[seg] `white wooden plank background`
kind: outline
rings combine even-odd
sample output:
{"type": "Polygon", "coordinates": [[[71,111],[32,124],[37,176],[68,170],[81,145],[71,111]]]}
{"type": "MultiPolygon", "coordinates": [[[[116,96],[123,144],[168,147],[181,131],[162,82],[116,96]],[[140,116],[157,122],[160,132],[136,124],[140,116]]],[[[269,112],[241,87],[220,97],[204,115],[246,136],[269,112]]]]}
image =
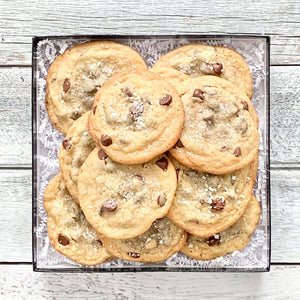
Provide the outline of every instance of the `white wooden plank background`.
{"type": "Polygon", "coordinates": [[[151,0],[103,1],[92,0],[87,3],[83,1],[10,1],[0,0],[0,269],[0,299],[56,299],[79,298],[128,299],[155,298],[190,299],[209,298],[224,299],[239,298],[300,299],[299,281],[300,277],[300,203],[299,199],[300,189],[300,104],[300,0],[238,1],[229,0],[199,1],[188,0],[158,1],[151,0]],[[33,35],[100,34],[217,34],[232,33],[265,34],[271,36],[271,167],[272,225],[272,263],[271,272],[267,274],[144,273],[108,274],[45,274],[32,272],[31,259],[31,67],[31,39],[33,35]]]}

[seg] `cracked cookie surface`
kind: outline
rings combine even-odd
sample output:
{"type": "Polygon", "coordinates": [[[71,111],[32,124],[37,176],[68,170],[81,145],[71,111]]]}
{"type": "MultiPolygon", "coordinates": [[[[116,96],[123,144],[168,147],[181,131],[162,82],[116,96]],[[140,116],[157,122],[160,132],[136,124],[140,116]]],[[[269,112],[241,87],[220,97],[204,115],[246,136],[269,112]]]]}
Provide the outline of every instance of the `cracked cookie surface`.
{"type": "Polygon", "coordinates": [[[47,77],[46,106],[50,120],[56,128],[64,134],[66,134],[71,125],[81,116],[92,108],[95,93],[111,76],[126,69],[131,68],[148,69],[142,57],[135,51],[129,47],[124,45],[109,41],[94,41],[77,45],[68,49],[62,54],[57,57],[51,65],[48,72],[47,77]]]}
{"type": "Polygon", "coordinates": [[[200,260],[208,260],[229,254],[237,250],[238,251],[242,250],[249,242],[253,233],[255,230],[259,222],[261,211],[260,205],[255,196],[253,195],[242,217],[229,228],[206,239],[197,237],[190,234],[189,233],[186,244],[181,251],[188,256],[200,260]]]}
{"type": "Polygon", "coordinates": [[[75,121],[68,131],[67,135],[63,141],[59,151],[59,163],[62,175],[68,190],[75,200],[79,203],[79,199],[77,186],[79,173],[81,167],[85,160],[93,149],[97,146],[94,141],[88,132],[88,121],[89,111],[81,117],[75,121]]]}
{"type": "Polygon", "coordinates": [[[254,108],[248,97],[229,82],[223,79],[212,76],[201,76],[203,77],[185,80],[180,86],[178,90],[181,96],[185,112],[185,120],[184,127],[180,139],[170,152],[177,160],[190,167],[198,170],[215,174],[225,174],[242,168],[249,164],[254,158],[257,152],[259,144],[259,134],[257,128],[258,119],[254,108]]]}
{"type": "Polygon", "coordinates": [[[99,239],[96,232],[87,221],[79,206],[74,200],[67,190],[61,174],[59,172],[49,183],[44,194],[44,206],[48,216],[47,222],[49,239],[52,245],[58,252],[79,263],[85,265],[95,265],[113,259],[113,256],[103,247],[102,243],[99,239]]]}
{"type": "Polygon", "coordinates": [[[89,132],[100,147],[114,160],[121,163],[132,164],[137,164],[146,162],[170,149],[176,142],[180,136],[182,131],[184,119],[184,112],[182,103],[177,91],[173,86],[157,74],[151,72],[140,70],[131,70],[118,74],[114,77],[100,89],[95,96],[94,108],[89,118],[89,132]]]}
{"type": "Polygon", "coordinates": [[[78,184],[79,197],[80,205],[86,217],[93,227],[100,233],[108,237],[118,239],[125,239],[135,237],[147,231],[155,220],[166,215],[173,201],[177,184],[176,173],[173,165],[169,159],[164,154],[147,163],[136,165],[126,165],[115,162],[109,158],[103,150],[99,148],[95,148],[88,157],[82,166],[80,172],[78,184]]]}
{"type": "Polygon", "coordinates": [[[115,239],[111,239],[101,235],[98,236],[102,241],[104,245],[114,256],[131,261],[154,262],[158,262],[166,259],[182,249],[185,244],[187,235],[183,229],[177,226],[171,221],[165,217],[164,218],[155,220],[149,230],[135,238],[121,240],[115,239]]]}
{"type": "Polygon", "coordinates": [[[251,197],[252,189],[255,182],[258,163],[257,156],[252,163],[243,169],[228,174],[220,175],[215,175],[197,171],[184,166],[174,159],[172,159],[178,178],[178,183],[175,198],[169,211],[168,216],[174,223],[183,228],[188,232],[199,237],[209,237],[229,227],[239,219],[244,212],[251,197]]]}
{"type": "Polygon", "coordinates": [[[251,73],[249,68],[243,57],[235,51],[227,47],[221,46],[210,46],[202,44],[194,44],[190,44],[184,45],[162,56],[154,65],[154,67],[166,67],[173,68],[192,77],[197,77],[205,75],[211,75],[223,78],[231,82],[244,91],[251,100],[253,88],[251,73]]]}

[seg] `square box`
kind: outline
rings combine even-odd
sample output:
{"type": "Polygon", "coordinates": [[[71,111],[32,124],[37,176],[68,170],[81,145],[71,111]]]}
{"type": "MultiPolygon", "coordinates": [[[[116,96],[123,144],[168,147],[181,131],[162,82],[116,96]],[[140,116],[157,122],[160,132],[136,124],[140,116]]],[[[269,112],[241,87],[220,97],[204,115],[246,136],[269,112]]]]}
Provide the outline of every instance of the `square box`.
{"type": "Polygon", "coordinates": [[[269,271],[271,250],[270,237],[270,109],[269,89],[270,65],[270,38],[265,36],[233,35],[187,35],[165,36],[106,36],[95,35],[91,36],[58,36],[34,37],[32,46],[32,138],[33,150],[32,155],[33,165],[32,184],[33,188],[32,201],[33,267],[34,271],[51,272],[121,272],[150,271],[199,271],[258,272],[269,271]],[[252,101],[259,117],[260,144],[259,149],[259,167],[254,192],[261,205],[262,211],[260,222],[249,244],[241,251],[236,251],[232,254],[209,261],[201,261],[190,258],[181,253],[177,253],[165,261],[158,263],[149,263],[131,262],[118,259],[97,266],[89,267],[78,264],[58,253],[51,245],[47,233],[47,216],[43,206],[43,195],[48,182],[59,172],[58,155],[58,150],[64,136],[52,126],[45,108],[46,76],[50,65],[57,56],[62,53],[69,47],[92,40],[109,40],[128,45],[141,54],[149,67],[162,55],[182,45],[189,43],[202,43],[210,45],[224,45],[235,50],[244,57],[251,70],[254,87],[252,101]]]}

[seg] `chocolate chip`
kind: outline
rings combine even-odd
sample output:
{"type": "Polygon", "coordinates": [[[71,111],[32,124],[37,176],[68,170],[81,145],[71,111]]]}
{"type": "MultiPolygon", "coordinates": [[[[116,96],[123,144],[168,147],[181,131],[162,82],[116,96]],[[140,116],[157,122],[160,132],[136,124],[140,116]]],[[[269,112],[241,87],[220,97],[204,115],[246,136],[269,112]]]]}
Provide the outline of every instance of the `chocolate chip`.
{"type": "Polygon", "coordinates": [[[164,206],[167,200],[166,194],[161,194],[163,195],[158,196],[157,201],[158,205],[162,207],[164,206]]]}
{"type": "Polygon", "coordinates": [[[213,69],[216,74],[219,75],[222,73],[223,69],[223,64],[221,63],[215,63],[211,66],[213,66],[213,69]]]}
{"type": "Polygon", "coordinates": [[[184,146],[180,140],[179,139],[173,147],[174,148],[184,148],[184,146]]]}
{"type": "Polygon", "coordinates": [[[167,161],[166,157],[164,157],[160,158],[158,161],[157,160],[155,164],[163,170],[166,171],[168,168],[168,159],[167,161]]]}
{"type": "Polygon", "coordinates": [[[101,136],[101,144],[104,146],[110,146],[112,144],[112,140],[110,136],[104,134],[104,135],[101,136]]]}
{"type": "Polygon", "coordinates": [[[139,258],[140,256],[140,254],[139,253],[129,252],[128,255],[134,258],[139,258]]]}
{"type": "Polygon", "coordinates": [[[212,209],[217,210],[223,210],[225,206],[225,200],[221,198],[214,198],[216,199],[212,199],[212,205],[211,203],[212,209]]]}
{"type": "Polygon", "coordinates": [[[180,169],[176,169],[176,173],[177,183],[178,181],[178,180],[180,169]]]}
{"type": "Polygon", "coordinates": [[[70,116],[71,119],[75,121],[76,120],[81,116],[78,112],[79,111],[73,111],[70,116]]]}
{"type": "Polygon", "coordinates": [[[248,105],[247,101],[241,101],[241,102],[243,106],[243,110],[247,110],[248,112],[248,105]]]}
{"type": "Polygon", "coordinates": [[[100,210],[100,214],[104,214],[102,213],[106,211],[108,212],[112,212],[116,210],[118,206],[118,202],[117,202],[114,200],[106,200],[108,201],[104,201],[102,205],[100,210]]]}
{"type": "Polygon", "coordinates": [[[63,147],[68,150],[72,148],[72,145],[71,138],[69,139],[64,139],[62,143],[63,147]]]}
{"type": "Polygon", "coordinates": [[[135,177],[137,177],[140,181],[144,183],[144,178],[140,175],[135,175],[135,177]]]}
{"type": "Polygon", "coordinates": [[[143,113],[144,109],[143,104],[134,104],[130,107],[130,111],[133,116],[139,116],[143,113]]]}
{"type": "Polygon", "coordinates": [[[93,114],[95,115],[97,108],[97,107],[96,105],[93,109],[93,114]]]}
{"type": "Polygon", "coordinates": [[[237,157],[241,156],[241,148],[239,147],[237,147],[234,152],[233,155],[234,153],[235,157],[237,157]]]}
{"type": "Polygon", "coordinates": [[[159,104],[165,106],[169,106],[171,104],[172,100],[172,96],[167,94],[165,95],[159,100],[159,104]]]}
{"type": "Polygon", "coordinates": [[[220,235],[218,234],[216,234],[208,238],[209,239],[205,242],[210,246],[219,245],[221,242],[220,235]]]}
{"type": "Polygon", "coordinates": [[[69,238],[61,234],[60,233],[58,237],[58,241],[61,245],[65,246],[69,244],[69,238]]]}
{"type": "Polygon", "coordinates": [[[205,99],[204,92],[199,89],[195,89],[193,94],[193,98],[194,97],[198,98],[204,101],[205,99]]]}
{"type": "Polygon", "coordinates": [[[124,86],[123,91],[128,97],[132,97],[133,94],[132,93],[130,89],[128,88],[130,87],[125,87],[124,86]]]}
{"type": "Polygon", "coordinates": [[[98,156],[100,160],[105,160],[108,156],[101,148],[98,152],[98,156]]]}
{"type": "Polygon", "coordinates": [[[69,89],[71,85],[70,80],[71,79],[66,78],[63,83],[63,91],[66,93],[69,89]]]}

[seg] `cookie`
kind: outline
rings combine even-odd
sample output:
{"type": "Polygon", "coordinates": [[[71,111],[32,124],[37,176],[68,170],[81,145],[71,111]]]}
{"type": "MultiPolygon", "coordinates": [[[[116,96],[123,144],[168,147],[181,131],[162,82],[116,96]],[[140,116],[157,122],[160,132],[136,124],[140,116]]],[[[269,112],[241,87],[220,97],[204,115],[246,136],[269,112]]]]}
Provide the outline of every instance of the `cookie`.
{"type": "Polygon", "coordinates": [[[44,195],[44,206],[48,216],[48,233],[51,244],[57,251],[66,256],[72,260],[84,265],[96,265],[112,259],[112,255],[104,248],[95,231],[86,220],[79,206],[68,192],[64,183],[61,173],[60,173],[51,180],[46,189],[44,195]]]}
{"type": "Polygon", "coordinates": [[[152,67],[150,70],[150,71],[159,75],[167,81],[171,83],[175,88],[183,82],[184,80],[189,79],[189,76],[181,72],[171,68],[166,67],[162,67],[156,66],[158,67],[152,67]]]}
{"type": "Polygon", "coordinates": [[[202,76],[202,77],[185,80],[178,90],[181,96],[185,111],[185,122],[183,131],[179,141],[170,152],[177,160],[186,165],[197,170],[214,174],[226,174],[242,168],[249,164],[254,158],[258,150],[259,142],[259,134],[257,128],[257,115],[251,102],[245,94],[240,92],[234,85],[223,79],[213,76],[202,76]]]}
{"type": "Polygon", "coordinates": [[[185,244],[187,235],[184,230],[177,226],[166,217],[161,219],[156,219],[148,231],[139,236],[134,238],[121,240],[108,238],[102,235],[99,236],[104,245],[114,256],[131,261],[152,262],[158,262],[166,259],[182,249],[185,244]]]}
{"type": "Polygon", "coordinates": [[[249,242],[253,233],[255,230],[259,222],[261,210],[259,203],[253,194],[244,214],[237,222],[227,229],[206,239],[201,238],[188,234],[187,242],[182,251],[185,254],[190,257],[201,260],[208,260],[212,259],[229,254],[235,251],[239,251],[243,249],[249,242]]]}
{"type": "Polygon", "coordinates": [[[147,163],[136,165],[130,165],[120,164],[110,159],[103,150],[99,148],[95,148],[88,157],[81,168],[78,182],[78,186],[80,205],[87,219],[96,231],[110,238],[121,239],[126,239],[138,236],[148,230],[157,218],[161,218],[166,215],[173,201],[177,184],[176,173],[173,165],[167,156],[162,155],[147,163]]]}
{"type": "Polygon", "coordinates": [[[59,151],[59,163],[62,175],[65,182],[67,188],[72,197],[79,203],[79,199],[77,187],[79,173],[81,166],[90,153],[96,146],[94,141],[88,132],[88,121],[89,111],[81,117],[75,121],[68,131],[67,135],[63,141],[59,151]]]}
{"type": "Polygon", "coordinates": [[[244,91],[251,100],[253,88],[251,73],[249,68],[243,57],[235,51],[227,47],[221,46],[210,46],[202,44],[194,44],[188,44],[171,51],[160,58],[154,65],[154,67],[167,67],[176,69],[192,77],[197,77],[205,75],[211,75],[223,78],[231,82],[244,91]]]}
{"type": "Polygon", "coordinates": [[[257,156],[251,164],[244,168],[228,174],[220,175],[214,175],[197,171],[184,166],[172,158],[178,177],[178,183],[175,198],[167,216],[177,225],[183,228],[188,232],[199,237],[209,237],[229,227],[237,221],[243,214],[251,197],[252,189],[255,183],[258,161],[257,156]]]}
{"type": "Polygon", "coordinates": [[[63,54],[58,56],[50,66],[47,77],[46,106],[49,117],[54,126],[65,135],[73,122],[92,108],[95,93],[112,75],[129,68],[147,69],[145,62],[139,54],[129,47],[124,45],[109,41],[95,41],[77,45],[66,50],[63,54]]]}
{"type": "Polygon", "coordinates": [[[181,100],[177,91],[173,86],[158,75],[151,72],[140,70],[130,70],[117,75],[104,85],[96,94],[93,111],[90,115],[89,122],[89,131],[96,142],[114,160],[121,163],[132,164],[137,164],[146,162],[170,149],[176,142],[180,136],[182,131],[184,120],[184,112],[181,100]]]}

